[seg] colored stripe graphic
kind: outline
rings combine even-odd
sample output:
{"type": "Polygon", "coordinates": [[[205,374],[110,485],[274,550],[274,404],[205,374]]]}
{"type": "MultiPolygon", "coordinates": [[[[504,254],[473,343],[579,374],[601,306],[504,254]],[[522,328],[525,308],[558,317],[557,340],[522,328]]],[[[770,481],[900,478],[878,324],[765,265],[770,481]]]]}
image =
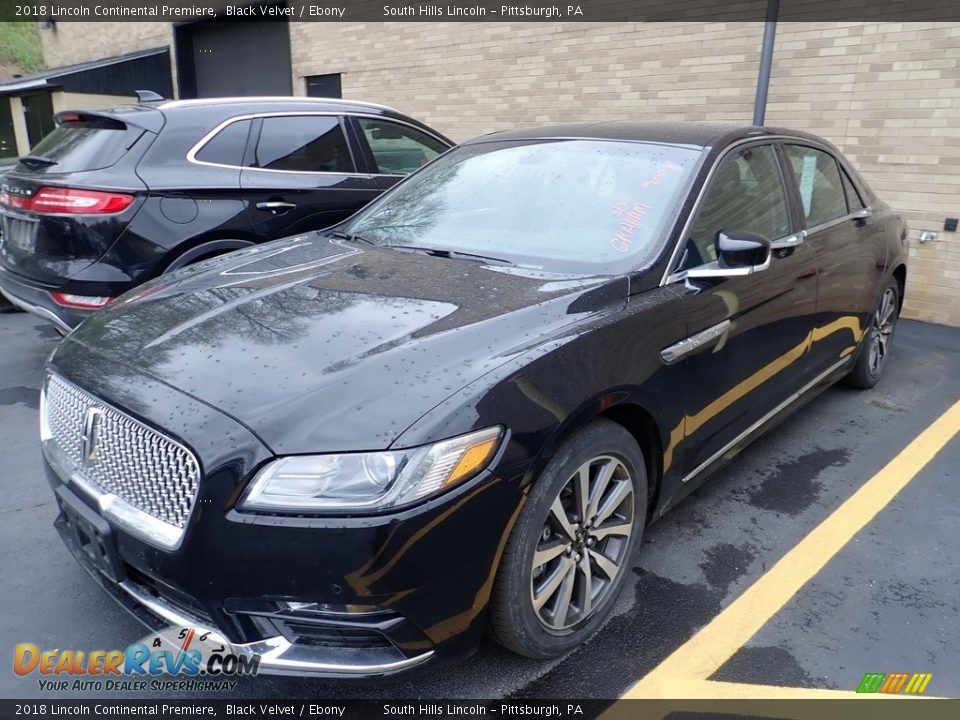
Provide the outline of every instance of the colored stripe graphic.
{"type": "Polygon", "coordinates": [[[932,673],[866,673],[857,688],[856,693],[915,694],[922,694],[932,678],[932,673]]]}

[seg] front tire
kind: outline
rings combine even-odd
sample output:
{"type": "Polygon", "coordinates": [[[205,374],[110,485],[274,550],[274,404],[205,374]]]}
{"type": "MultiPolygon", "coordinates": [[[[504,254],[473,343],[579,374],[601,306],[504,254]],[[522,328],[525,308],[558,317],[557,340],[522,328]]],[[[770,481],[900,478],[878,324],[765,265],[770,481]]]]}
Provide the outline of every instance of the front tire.
{"type": "Polygon", "coordinates": [[[900,287],[898,282],[894,279],[889,282],[882,295],[876,311],[871,315],[870,322],[853,368],[845,381],[849,386],[860,389],[868,389],[874,387],[880,379],[888,357],[891,343],[900,308],[900,287]]]}
{"type": "Polygon", "coordinates": [[[609,614],[628,575],[645,524],[647,504],[647,479],[643,455],[632,435],[621,426],[608,420],[597,420],[573,435],[549,462],[530,491],[530,497],[509,538],[494,585],[490,611],[490,633],[498,643],[523,656],[540,659],[558,656],[580,645],[598,630],[609,614]]]}

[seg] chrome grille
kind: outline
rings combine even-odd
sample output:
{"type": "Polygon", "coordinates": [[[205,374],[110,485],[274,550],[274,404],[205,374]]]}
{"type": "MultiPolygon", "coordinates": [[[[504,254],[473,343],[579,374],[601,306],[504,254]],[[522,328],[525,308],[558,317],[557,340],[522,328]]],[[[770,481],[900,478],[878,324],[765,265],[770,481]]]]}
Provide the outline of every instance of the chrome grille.
{"type": "Polygon", "coordinates": [[[115,495],[137,510],[181,530],[186,526],[196,500],[200,477],[199,463],[191,452],[181,445],[55,375],[50,375],[47,383],[44,406],[44,420],[49,438],[84,480],[101,492],[115,495]],[[91,408],[101,411],[95,443],[87,449],[95,451],[95,458],[84,463],[84,433],[87,415],[91,408]]]}

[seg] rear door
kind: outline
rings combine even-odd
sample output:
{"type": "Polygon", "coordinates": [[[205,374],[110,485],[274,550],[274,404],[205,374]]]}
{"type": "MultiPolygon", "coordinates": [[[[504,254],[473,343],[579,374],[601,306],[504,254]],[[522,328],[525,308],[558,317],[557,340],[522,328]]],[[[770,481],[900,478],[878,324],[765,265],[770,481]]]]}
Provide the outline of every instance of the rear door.
{"type": "Polygon", "coordinates": [[[408,175],[434,159],[449,148],[447,143],[428,133],[412,126],[388,118],[356,116],[351,118],[369,165],[377,175],[377,181],[382,189],[388,189],[408,175]]]}
{"type": "Polygon", "coordinates": [[[865,207],[849,178],[832,154],[825,149],[807,144],[783,144],[788,172],[805,231],[805,242],[815,253],[818,275],[817,327],[814,332],[809,369],[812,374],[836,364],[854,351],[877,301],[876,294],[886,264],[886,245],[882,242],[874,242],[876,231],[872,218],[859,216],[865,207]]]}
{"type": "Polygon", "coordinates": [[[664,351],[664,362],[685,364],[686,392],[686,416],[683,427],[683,468],[689,479],[736,443],[745,433],[798,392],[804,384],[804,370],[816,299],[816,267],[812,247],[792,241],[796,230],[777,153],[771,143],[737,146],[718,163],[689,227],[676,271],[671,277],[685,296],[681,302],[686,312],[687,338],[664,351]],[[743,230],[764,235],[781,248],[774,250],[769,268],[750,275],[697,279],[685,278],[685,272],[717,261],[716,241],[720,231],[743,230]]]}
{"type": "Polygon", "coordinates": [[[379,194],[381,189],[372,175],[360,171],[362,159],[349,143],[343,117],[333,114],[294,113],[263,116],[255,122],[254,138],[241,175],[241,187],[254,231],[262,241],[328,227],[344,220],[379,194]]]}

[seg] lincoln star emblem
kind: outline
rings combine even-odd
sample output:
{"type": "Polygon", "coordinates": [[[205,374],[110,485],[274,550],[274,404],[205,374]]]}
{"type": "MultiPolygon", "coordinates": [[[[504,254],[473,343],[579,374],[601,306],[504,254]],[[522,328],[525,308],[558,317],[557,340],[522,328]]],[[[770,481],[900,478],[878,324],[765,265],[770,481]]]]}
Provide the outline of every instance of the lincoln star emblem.
{"type": "Polygon", "coordinates": [[[88,408],[85,416],[81,447],[81,457],[83,465],[87,466],[97,461],[98,457],[98,453],[97,442],[100,422],[102,418],[102,410],[92,407],[88,408]]]}

